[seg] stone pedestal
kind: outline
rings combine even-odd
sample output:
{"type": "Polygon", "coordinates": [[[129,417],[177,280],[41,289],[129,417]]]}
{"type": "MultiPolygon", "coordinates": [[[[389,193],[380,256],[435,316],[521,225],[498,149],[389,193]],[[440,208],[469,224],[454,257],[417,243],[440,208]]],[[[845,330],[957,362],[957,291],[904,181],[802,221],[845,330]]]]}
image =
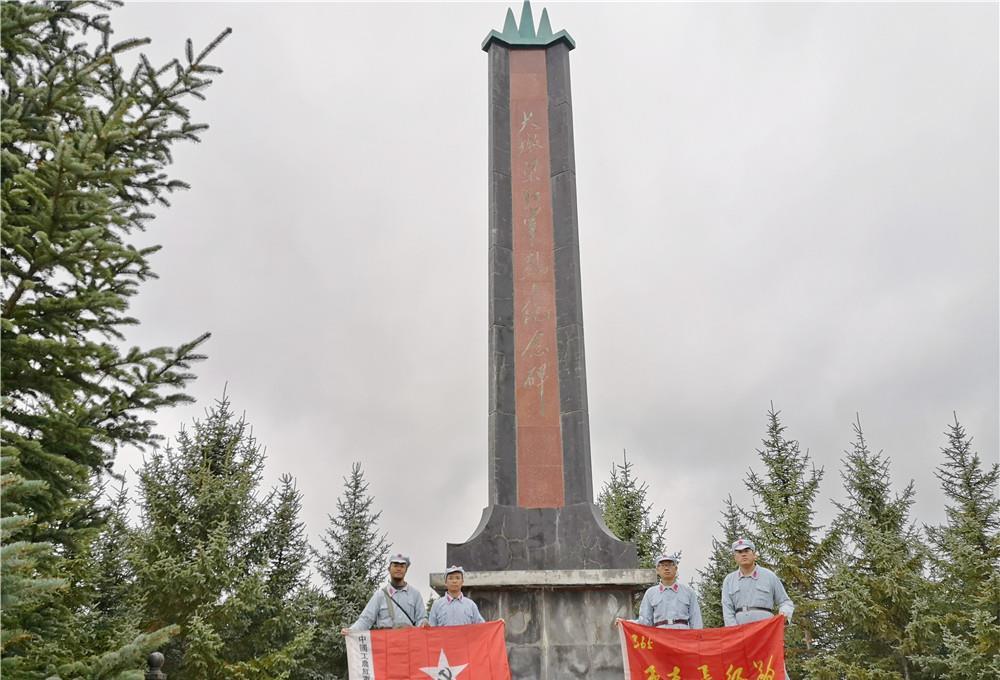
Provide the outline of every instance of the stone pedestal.
{"type": "Polygon", "coordinates": [[[467,542],[447,545],[447,562],[479,571],[566,569],[587,570],[610,569],[634,569],[638,563],[635,544],[619,540],[607,529],[596,505],[588,501],[556,508],[524,508],[500,505],[492,505],[485,508],[479,526],[467,542]]]}
{"type": "MultiPolygon", "coordinates": [[[[621,680],[623,673],[620,642],[614,622],[616,617],[631,618],[635,600],[656,578],[654,569],[568,569],[564,570],[525,570],[470,572],[466,575],[464,592],[476,602],[486,620],[502,618],[506,623],[506,640],[512,676],[515,680],[565,680],[583,678],[591,680],[621,680]]],[[[440,593],[444,593],[444,573],[431,574],[431,586],[440,593]]]]}

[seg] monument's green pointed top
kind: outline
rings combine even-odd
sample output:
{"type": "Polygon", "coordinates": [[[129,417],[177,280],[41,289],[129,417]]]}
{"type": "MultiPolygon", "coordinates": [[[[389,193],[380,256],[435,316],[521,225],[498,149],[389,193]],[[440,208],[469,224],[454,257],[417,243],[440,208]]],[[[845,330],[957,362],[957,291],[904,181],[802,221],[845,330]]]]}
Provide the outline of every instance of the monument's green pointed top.
{"type": "Polygon", "coordinates": [[[517,35],[517,25],[512,8],[508,8],[503,29],[503,35],[517,35]]]}
{"type": "Polygon", "coordinates": [[[537,38],[540,40],[551,39],[553,35],[547,11],[547,9],[543,8],[541,17],[539,23],[537,34],[537,38]]]}
{"type": "Polygon", "coordinates": [[[521,13],[520,26],[516,22],[512,8],[508,8],[502,32],[492,30],[483,42],[482,47],[484,51],[488,50],[490,45],[495,41],[511,47],[544,47],[562,41],[571,49],[575,49],[575,42],[565,30],[553,34],[547,10],[543,8],[537,32],[535,28],[530,0],[524,0],[521,13]]]}
{"type": "Polygon", "coordinates": [[[518,33],[520,38],[531,39],[536,37],[533,17],[530,2],[530,0],[524,0],[522,7],[519,29],[518,33]]]}

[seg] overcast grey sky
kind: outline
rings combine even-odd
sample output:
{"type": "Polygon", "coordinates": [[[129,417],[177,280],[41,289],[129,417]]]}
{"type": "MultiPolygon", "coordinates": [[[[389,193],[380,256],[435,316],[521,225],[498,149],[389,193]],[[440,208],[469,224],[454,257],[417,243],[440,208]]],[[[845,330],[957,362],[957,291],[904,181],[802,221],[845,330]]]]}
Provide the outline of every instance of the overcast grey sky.
{"type": "MultiPolygon", "coordinates": [[[[706,560],[725,495],[748,502],[742,480],[756,459],[771,399],[794,437],[826,471],[819,511],[824,523],[843,494],[838,468],[857,412],[872,447],[887,452],[897,486],[916,480],[916,521],[943,522],[943,498],[933,473],[954,410],[988,463],[998,459],[998,13],[996,4],[592,4],[534,3],[535,17],[547,6],[554,30],[567,29],[578,43],[571,55],[589,401],[596,492],[625,448],[657,507],[667,512],[669,548],[685,552],[680,575],[687,581],[706,560]]],[[[153,223],[146,238],[165,247],[153,260],[160,279],[145,286],[132,307],[142,324],[129,339],[143,345],[176,344],[212,331],[192,392],[199,404],[156,415],[167,437],[227,390],[268,450],[267,484],[286,471],[297,477],[310,536],[322,533],[352,461],[362,462],[391,542],[414,557],[411,579],[427,596],[427,573],[444,567],[445,543],[468,539],[487,499],[487,60],[479,45],[490,29],[501,29],[508,4],[232,4],[131,4],[113,14],[119,36],[151,36],[155,61],[180,55],[188,35],[199,48],[227,25],[235,29],[213,60],[225,69],[194,116],[212,126],[202,144],[177,150],[176,174],[194,185],[153,223]]],[[[137,465],[139,456],[126,452],[119,468],[137,465]]]]}

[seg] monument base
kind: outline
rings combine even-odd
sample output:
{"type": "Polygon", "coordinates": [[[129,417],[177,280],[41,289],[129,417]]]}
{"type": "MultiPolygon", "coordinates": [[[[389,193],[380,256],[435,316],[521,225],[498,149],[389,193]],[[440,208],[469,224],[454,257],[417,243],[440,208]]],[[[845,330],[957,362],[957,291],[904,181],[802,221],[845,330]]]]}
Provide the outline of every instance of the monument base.
{"type": "Polygon", "coordinates": [[[553,508],[526,508],[496,504],[485,507],[478,527],[465,543],[447,544],[446,555],[447,564],[458,564],[475,571],[542,570],[583,569],[591,570],[614,569],[633,569],[639,564],[635,545],[618,539],[605,525],[599,508],[590,501],[553,508]]]}
{"type": "MultiPolygon", "coordinates": [[[[572,570],[474,571],[466,574],[464,592],[476,602],[486,620],[504,619],[506,623],[506,641],[512,677],[516,680],[563,680],[588,678],[594,680],[621,680],[623,672],[619,635],[614,622],[617,617],[632,618],[635,603],[645,589],[657,579],[652,569],[580,569],[572,570]]],[[[430,575],[430,586],[440,594],[444,592],[444,573],[435,573],[430,575]]]]}

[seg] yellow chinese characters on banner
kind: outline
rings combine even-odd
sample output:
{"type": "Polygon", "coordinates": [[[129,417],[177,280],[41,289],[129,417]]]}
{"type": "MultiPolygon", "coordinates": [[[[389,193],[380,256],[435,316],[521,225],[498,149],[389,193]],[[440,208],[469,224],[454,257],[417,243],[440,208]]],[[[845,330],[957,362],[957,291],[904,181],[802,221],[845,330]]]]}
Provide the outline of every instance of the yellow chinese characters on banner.
{"type": "Polygon", "coordinates": [[[777,616],[768,620],[727,628],[693,630],[659,629],[628,622],[621,623],[621,638],[623,658],[627,677],[636,680],[781,680],[785,677],[784,660],[784,616],[777,616]]]}

